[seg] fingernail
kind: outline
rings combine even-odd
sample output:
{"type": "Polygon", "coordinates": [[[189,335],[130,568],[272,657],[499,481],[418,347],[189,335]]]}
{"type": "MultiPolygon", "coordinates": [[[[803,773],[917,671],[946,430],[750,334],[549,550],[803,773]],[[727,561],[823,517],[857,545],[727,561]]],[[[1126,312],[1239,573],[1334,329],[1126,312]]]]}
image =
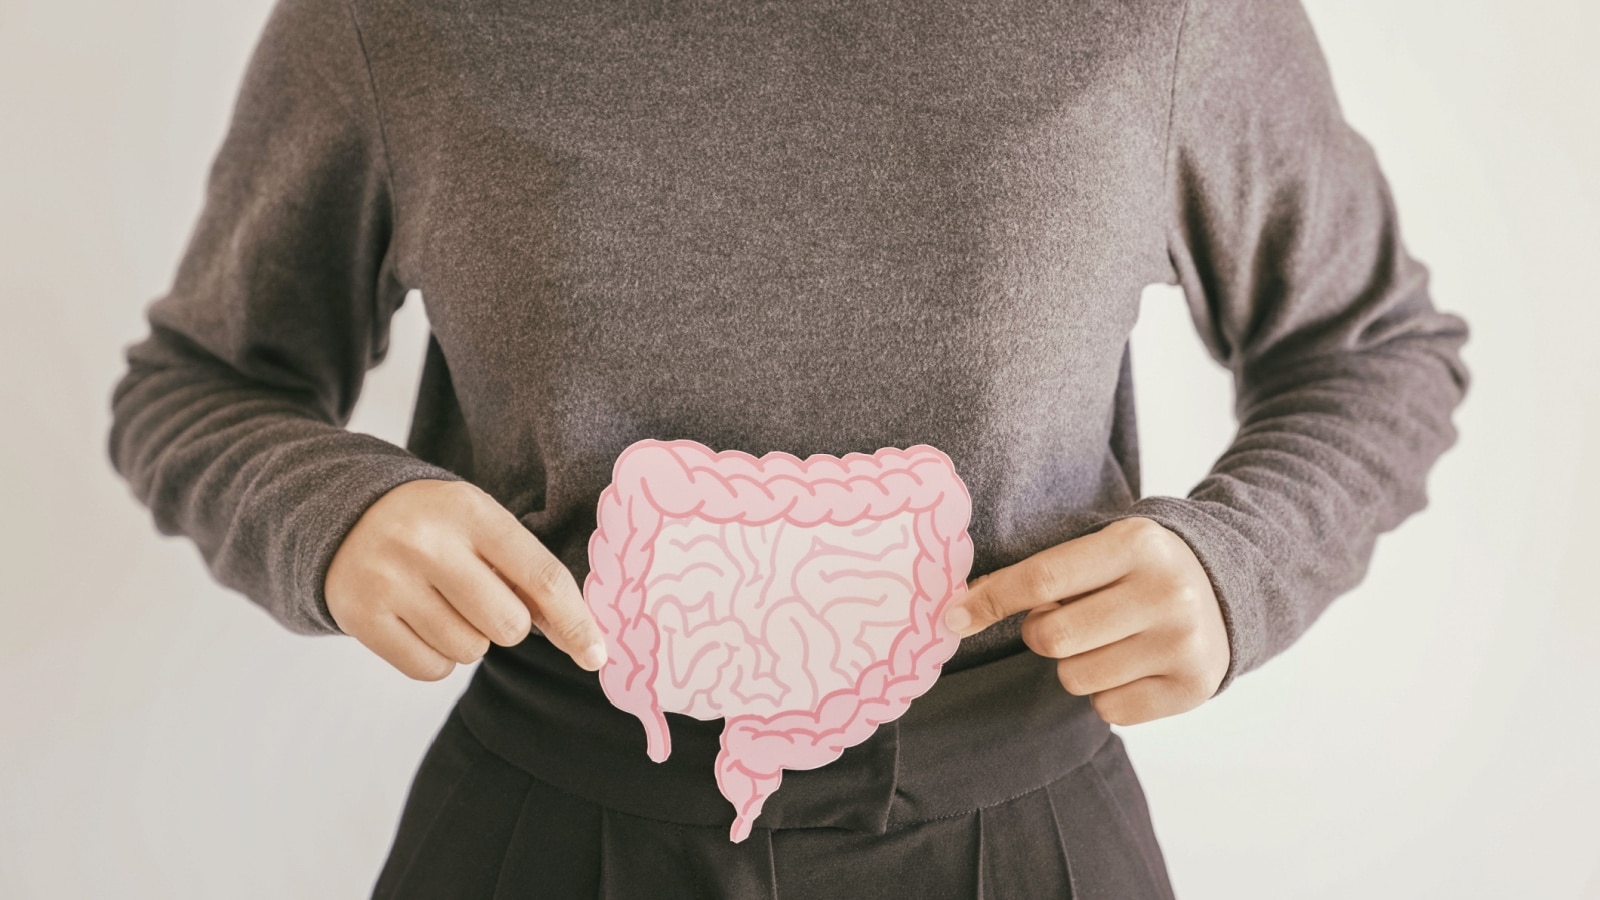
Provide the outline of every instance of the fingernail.
{"type": "Polygon", "coordinates": [[[953,605],[946,612],[944,618],[945,623],[951,630],[959,632],[971,624],[972,620],[971,615],[963,605],[953,605]]]}
{"type": "Polygon", "coordinates": [[[604,642],[597,642],[590,645],[580,654],[579,663],[582,667],[590,671],[597,671],[607,662],[607,651],[604,642]]]}

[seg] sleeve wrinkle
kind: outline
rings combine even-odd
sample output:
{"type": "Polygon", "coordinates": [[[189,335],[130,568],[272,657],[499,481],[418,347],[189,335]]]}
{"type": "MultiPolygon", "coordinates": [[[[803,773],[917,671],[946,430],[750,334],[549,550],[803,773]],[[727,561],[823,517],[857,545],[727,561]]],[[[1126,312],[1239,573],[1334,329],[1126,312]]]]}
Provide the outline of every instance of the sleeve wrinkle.
{"type": "Polygon", "coordinates": [[[1167,151],[1167,254],[1200,336],[1213,358],[1233,374],[1238,429],[1233,440],[1187,497],[1144,497],[1118,516],[1147,515],[1184,537],[1199,558],[1217,593],[1233,653],[1221,689],[1291,644],[1335,597],[1364,578],[1376,538],[1425,505],[1424,475],[1457,437],[1451,418],[1468,380],[1458,352],[1467,335],[1465,322],[1432,306],[1427,267],[1410,256],[1402,241],[1394,200],[1373,149],[1343,116],[1326,58],[1300,0],[1185,0],[1176,40],[1167,151]]]}
{"type": "Polygon", "coordinates": [[[385,355],[390,319],[405,293],[395,274],[393,183],[377,117],[376,95],[347,0],[276,0],[238,88],[227,134],[209,170],[204,203],[168,291],[147,307],[148,335],[125,349],[126,370],[111,393],[112,423],[107,447],[112,463],[162,532],[190,537],[216,581],[245,595],[293,632],[338,633],[327,607],[323,582],[344,537],[375,500],[403,482],[418,479],[460,480],[460,476],[381,438],[345,429],[367,373],[385,355]],[[370,100],[354,115],[349,103],[360,95],[370,100]]]}

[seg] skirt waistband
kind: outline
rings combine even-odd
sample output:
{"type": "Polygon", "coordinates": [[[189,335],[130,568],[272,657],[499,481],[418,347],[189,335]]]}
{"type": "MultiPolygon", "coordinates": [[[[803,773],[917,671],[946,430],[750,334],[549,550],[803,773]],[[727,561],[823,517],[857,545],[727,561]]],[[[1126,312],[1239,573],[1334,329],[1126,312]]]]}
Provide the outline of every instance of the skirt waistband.
{"type": "MultiPolygon", "coordinates": [[[[788,770],[753,825],[758,828],[834,827],[879,834],[894,826],[949,816],[1004,802],[1052,782],[1089,760],[1111,733],[1087,699],[1066,693],[1056,676],[1054,661],[1025,650],[990,662],[942,674],[928,692],[912,701],[903,716],[880,725],[872,737],[816,770],[788,770]]],[[[730,827],[735,810],[717,789],[713,768],[723,724],[668,712],[672,754],[661,764],[647,758],[644,729],[636,718],[614,707],[602,692],[597,674],[583,670],[537,634],[512,650],[494,649],[481,665],[456,707],[465,725],[488,750],[542,780],[598,804],[636,816],[689,825],[730,827]]]]}

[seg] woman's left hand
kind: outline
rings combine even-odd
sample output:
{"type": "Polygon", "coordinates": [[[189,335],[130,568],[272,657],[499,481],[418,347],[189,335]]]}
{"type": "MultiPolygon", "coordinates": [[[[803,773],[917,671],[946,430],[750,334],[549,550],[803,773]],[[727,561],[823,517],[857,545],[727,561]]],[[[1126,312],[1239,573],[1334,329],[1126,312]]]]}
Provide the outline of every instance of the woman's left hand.
{"type": "Polygon", "coordinates": [[[965,638],[1008,616],[1029,609],[1022,626],[1022,639],[1034,652],[1057,660],[1058,678],[1069,693],[1089,697],[1100,716],[1111,724],[1130,725],[1193,710],[1214,695],[1230,664],[1230,649],[1221,610],[1209,578],[1185,540],[1149,518],[1135,517],[1115,521],[1097,532],[1052,547],[974,580],[946,613],[945,623],[965,638]]]}

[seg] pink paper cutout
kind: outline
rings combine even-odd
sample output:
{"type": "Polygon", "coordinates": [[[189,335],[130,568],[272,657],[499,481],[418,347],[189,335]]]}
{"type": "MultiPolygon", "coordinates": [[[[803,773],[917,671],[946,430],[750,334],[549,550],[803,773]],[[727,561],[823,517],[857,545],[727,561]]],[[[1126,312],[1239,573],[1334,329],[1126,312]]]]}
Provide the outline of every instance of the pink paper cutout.
{"type": "Polygon", "coordinates": [[[614,463],[612,483],[601,493],[583,595],[605,634],[609,657],[599,679],[613,705],[641,719],[651,760],[662,762],[671,753],[666,711],[726,721],[714,770],[719,788],[736,809],[730,840],[745,840],[766,799],[779,787],[783,769],[819,768],[870,737],[880,723],[895,719],[931,687],[960,640],[941,620],[947,602],[965,590],[973,552],[968,532],[971,498],[946,454],[926,444],[844,455],[769,453],[759,458],[737,450],[717,452],[695,441],[643,439],[627,447],[614,463]]]}

